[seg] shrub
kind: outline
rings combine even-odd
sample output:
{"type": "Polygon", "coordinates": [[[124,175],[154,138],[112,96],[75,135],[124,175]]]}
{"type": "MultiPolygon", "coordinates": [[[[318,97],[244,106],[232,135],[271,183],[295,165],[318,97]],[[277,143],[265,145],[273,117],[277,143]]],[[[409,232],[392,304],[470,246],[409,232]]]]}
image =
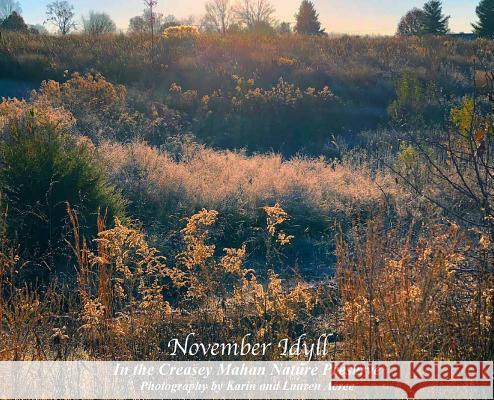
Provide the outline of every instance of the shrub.
{"type": "Polygon", "coordinates": [[[397,98],[392,102],[388,108],[388,113],[392,122],[400,127],[415,128],[425,126],[437,125],[443,123],[447,114],[445,107],[441,105],[441,96],[440,91],[435,82],[425,82],[412,72],[405,72],[400,78],[396,85],[396,94],[397,98]]]}
{"type": "Polygon", "coordinates": [[[171,310],[169,303],[164,300],[165,278],[171,275],[171,271],[164,263],[164,258],[159,255],[157,250],[149,246],[142,231],[132,224],[125,224],[116,217],[113,228],[106,228],[106,216],[99,215],[97,220],[98,234],[96,239],[89,243],[81,237],[79,219],[76,211],[68,209],[74,236],[74,248],[78,263],[77,285],[82,307],[78,320],[83,341],[89,350],[96,356],[103,353],[112,354],[112,358],[126,356],[122,353],[129,342],[135,353],[142,357],[156,357],[163,332],[169,321],[171,310]]]}
{"type": "Polygon", "coordinates": [[[14,11],[12,14],[0,22],[0,30],[10,31],[24,33],[28,33],[29,29],[21,15],[14,11]]]}
{"type": "Polygon", "coordinates": [[[46,103],[55,108],[62,107],[73,114],[76,119],[76,126],[78,131],[94,139],[117,136],[122,125],[121,121],[126,110],[127,90],[123,85],[114,85],[107,81],[100,74],[91,74],[81,75],[75,72],[69,80],[61,84],[54,81],[46,81],[42,83],[40,90],[33,95],[33,101],[39,103],[46,103]]]}
{"type": "Polygon", "coordinates": [[[280,79],[276,86],[269,89],[263,89],[255,86],[255,80],[233,76],[233,88],[228,91],[216,91],[199,99],[196,91],[182,91],[181,87],[175,84],[170,89],[170,105],[184,112],[191,118],[192,130],[199,139],[211,145],[223,148],[245,148],[251,152],[262,151],[276,151],[288,156],[300,152],[318,153],[332,140],[331,132],[340,132],[342,127],[341,112],[343,108],[341,102],[327,86],[320,90],[313,88],[301,89],[280,79]]]}
{"type": "Polygon", "coordinates": [[[166,28],[163,33],[163,37],[168,40],[185,41],[195,41],[199,36],[199,31],[196,27],[192,26],[182,25],[174,26],[166,28]]]}
{"type": "Polygon", "coordinates": [[[90,142],[73,137],[67,133],[69,124],[63,125],[64,120],[54,109],[51,116],[48,109],[40,112],[24,103],[14,101],[0,105],[0,109],[17,107],[17,115],[8,121],[4,120],[0,150],[3,163],[0,173],[0,181],[2,190],[6,195],[9,207],[8,226],[9,235],[19,243],[23,251],[40,265],[44,264],[52,268],[57,268],[64,245],[64,234],[67,218],[67,203],[74,207],[81,216],[83,227],[88,219],[92,219],[99,209],[108,210],[109,215],[119,215],[123,213],[124,207],[123,199],[106,181],[104,173],[95,157],[95,149],[90,142]]]}
{"type": "Polygon", "coordinates": [[[55,81],[44,81],[38,91],[33,93],[32,102],[41,108],[46,106],[58,109],[62,108],[70,112],[75,118],[75,128],[77,133],[87,136],[96,142],[103,140],[115,140],[123,142],[135,139],[144,139],[157,146],[162,145],[169,136],[177,135],[181,128],[181,118],[177,111],[171,110],[164,104],[152,101],[148,98],[144,98],[144,94],[134,95],[129,99],[128,92],[125,86],[113,84],[97,73],[88,73],[84,75],[75,72],[67,81],[61,84],[55,81]]]}

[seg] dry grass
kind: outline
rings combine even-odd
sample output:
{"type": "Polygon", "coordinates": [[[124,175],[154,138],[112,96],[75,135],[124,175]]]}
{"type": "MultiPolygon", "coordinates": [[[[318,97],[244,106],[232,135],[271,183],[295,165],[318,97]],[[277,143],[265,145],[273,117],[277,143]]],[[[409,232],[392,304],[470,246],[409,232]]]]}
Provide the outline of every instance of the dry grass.
{"type": "MultiPolygon", "coordinates": [[[[189,218],[183,231],[184,243],[183,252],[168,264],[148,243],[140,230],[116,220],[114,228],[106,229],[104,216],[98,218],[99,237],[90,243],[80,236],[77,214],[69,208],[69,213],[73,226],[73,247],[77,262],[77,279],[74,287],[70,289],[52,281],[47,291],[23,284],[16,276],[20,272],[16,257],[2,251],[0,275],[4,295],[0,303],[0,360],[100,359],[149,360],[169,358],[170,351],[166,345],[171,338],[183,338],[193,331],[199,340],[220,342],[239,340],[247,334],[253,335],[256,340],[268,342],[295,336],[303,326],[309,333],[329,308],[334,306],[334,294],[323,285],[311,286],[300,281],[295,283],[284,282],[272,272],[265,284],[261,284],[253,271],[244,265],[246,246],[236,249],[225,249],[223,257],[215,257],[215,245],[211,244],[208,229],[215,224],[217,212],[204,210],[189,218]]],[[[288,245],[290,240],[281,229],[288,215],[277,205],[265,209],[268,220],[265,235],[272,252],[276,247],[288,245]]],[[[267,359],[279,359],[279,352],[275,350],[266,355],[267,359]]]]}
{"type": "MultiPolygon", "coordinates": [[[[17,238],[7,228],[7,212],[0,220],[0,360],[98,359],[153,360],[169,358],[168,340],[195,332],[200,342],[236,342],[249,333],[258,341],[270,342],[307,333],[310,339],[329,332],[337,339],[328,358],[363,359],[493,359],[493,242],[482,232],[444,221],[444,214],[407,192],[395,178],[362,153],[348,153],[339,161],[301,156],[287,159],[277,154],[249,155],[241,151],[217,151],[173,136],[211,111],[205,105],[215,96],[234,118],[239,97],[267,99],[280,96],[282,109],[291,114],[292,94],[309,97],[330,83],[331,88],[317,93],[336,95],[352,106],[385,109],[394,95],[394,79],[406,70],[458,97],[468,91],[473,56],[480,53],[492,54],[492,41],[459,42],[449,39],[413,38],[303,38],[299,36],[255,35],[194,35],[185,42],[179,37],[162,39],[153,53],[148,35],[36,37],[6,34],[0,40],[0,74],[27,79],[66,78],[64,71],[97,69],[116,82],[140,82],[150,88],[167,91],[158,100],[141,93],[130,99],[126,87],[114,85],[98,74],[74,75],[64,83],[46,82],[30,101],[6,100],[0,103],[1,144],[7,143],[9,135],[49,126],[63,130],[67,138],[77,137],[94,157],[94,165],[104,164],[106,186],[114,185],[128,201],[127,217],[110,221],[100,212],[96,222],[96,237],[82,237],[87,219],[68,207],[69,229],[62,229],[59,238],[69,272],[42,285],[24,278],[36,260],[22,258],[17,238]],[[269,90],[282,76],[292,83],[269,90]],[[336,263],[335,280],[326,277],[336,263]],[[335,227],[342,228],[334,244],[335,227]],[[159,149],[139,140],[164,146],[159,149]]],[[[430,176],[411,147],[402,146],[398,157],[389,163],[433,198],[443,197],[457,207],[469,207],[430,176]]],[[[273,124],[254,132],[286,134],[273,124]]],[[[244,118],[255,123],[256,108],[244,118]]],[[[280,359],[276,351],[267,354],[265,359],[280,359]]],[[[327,124],[319,123],[325,136],[327,124]]]]}
{"type": "MultiPolygon", "coordinates": [[[[473,42],[431,38],[359,37],[350,36],[311,38],[295,35],[271,35],[247,33],[233,33],[228,35],[210,34],[199,35],[193,48],[183,47],[183,52],[174,52],[164,38],[158,45],[156,51],[156,73],[161,74],[175,71],[179,68],[190,70],[205,68],[210,71],[229,72],[234,63],[238,66],[237,73],[247,76],[256,70],[263,76],[275,78],[269,82],[274,84],[278,78],[291,70],[301,77],[316,76],[317,71],[324,71],[369,83],[381,71],[396,71],[411,69],[429,71],[433,65],[444,64],[461,79],[463,68],[471,64],[471,58],[483,49],[487,54],[493,43],[480,40],[473,42]],[[278,60],[288,58],[294,61],[287,64],[278,60]]],[[[10,64],[16,61],[20,63],[25,80],[30,67],[40,64],[46,68],[33,73],[45,72],[61,77],[64,70],[81,71],[95,68],[113,80],[126,83],[144,77],[150,62],[151,35],[103,35],[99,36],[71,35],[66,37],[48,36],[32,36],[8,33],[3,33],[0,49],[6,56],[1,65],[8,73],[10,64]]],[[[179,41],[174,46],[181,47],[179,41]]]]}
{"type": "MultiPolygon", "coordinates": [[[[69,209],[73,225],[74,249],[78,261],[76,286],[70,290],[53,282],[48,290],[41,291],[17,281],[18,260],[7,242],[2,246],[0,275],[4,295],[0,303],[1,331],[0,360],[92,359],[151,360],[171,358],[166,343],[173,338],[183,338],[193,331],[204,342],[238,341],[247,334],[253,335],[253,339],[268,343],[287,338],[296,339],[302,332],[316,338],[323,332],[333,334],[338,340],[324,359],[331,359],[492,359],[493,299],[492,245],[485,235],[473,243],[457,225],[424,227],[419,235],[404,235],[397,230],[385,230],[379,220],[370,222],[347,240],[339,239],[337,286],[325,281],[311,286],[299,279],[284,280],[272,272],[264,282],[257,279],[256,273],[245,265],[246,244],[239,248],[224,250],[224,256],[215,256],[215,244],[211,243],[210,230],[216,222],[218,212],[205,210],[189,218],[183,231],[184,248],[175,260],[166,261],[150,246],[139,229],[116,221],[115,228],[107,229],[103,216],[98,219],[99,233],[96,241],[88,242],[79,237],[77,215],[69,209]]],[[[292,239],[282,230],[289,217],[279,205],[264,208],[268,220],[264,232],[268,253],[289,245],[292,239]]],[[[280,352],[273,349],[263,359],[280,360],[280,352]]]]}
{"type": "Polygon", "coordinates": [[[456,225],[418,227],[418,233],[413,225],[408,235],[399,230],[385,230],[381,221],[375,219],[360,229],[355,228],[350,240],[340,239],[338,245],[338,281],[342,304],[342,333],[345,338],[343,355],[351,359],[407,360],[436,359],[492,359],[494,349],[492,340],[494,300],[493,247],[485,234],[470,236],[456,225]]]}
{"type": "Polygon", "coordinates": [[[447,38],[339,37],[310,38],[294,35],[229,34],[202,34],[194,41],[186,45],[180,40],[172,43],[164,38],[160,39],[154,52],[151,51],[151,37],[147,35],[104,35],[96,37],[83,35],[55,36],[32,36],[4,33],[0,42],[0,74],[6,78],[37,82],[47,79],[65,80],[64,71],[79,72],[97,71],[103,74],[112,82],[154,90],[159,98],[175,81],[186,90],[195,90],[201,95],[212,94],[215,90],[228,88],[232,74],[248,78],[254,77],[261,88],[269,88],[276,85],[280,77],[304,89],[308,87],[321,88],[328,85],[338,97],[351,104],[353,115],[345,121],[349,126],[358,117],[360,124],[370,128],[386,115],[386,108],[394,99],[395,80],[408,70],[426,81],[433,81],[449,95],[464,95],[472,89],[471,74],[474,59],[480,57],[491,63],[492,41],[478,40],[470,42],[447,38]]]}
{"type": "Polygon", "coordinates": [[[237,152],[219,152],[196,145],[185,145],[181,147],[179,161],[166,151],[161,151],[141,143],[125,145],[107,143],[100,147],[100,153],[114,182],[127,191],[144,191],[150,200],[163,206],[179,202],[190,211],[205,207],[221,211],[234,210],[240,213],[256,213],[259,208],[270,203],[279,202],[288,210],[304,208],[321,217],[331,214],[353,215],[372,208],[383,202],[383,190],[390,196],[398,196],[402,194],[392,177],[383,173],[371,174],[370,167],[363,165],[353,165],[349,162],[329,162],[323,159],[299,158],[284,160],[279,154],[250,156],[237,152]],[[143,180],[135,179],[138,174],[143,180]]]}
{"type": "Polygon", "coordinates": [[[387,209],[391,214],[406,216],[417,214],[421,203],[401,189],[392,176],[383,172],[373,172],[369,165],[353,157],[343,162],[331,162],[323,159],[297,158],[286,160],[277,154],[249,156],[238,152],[216,151],[192,144],[181,145],[178,150],[158,150],[142,143],[124,144],[106,143],[99,147],[99,151],[113,184],[122,190],[125,198],[129,199],[129,213],[143,222],[153,240],[153,244],[170,257],[175,254],[174,245],[182,219],[205,208],[217,210],[220,214],[215,237],[225,247],[237,246],[246,241],[253,245],[247,259],[256,270],[266,272],[265,253],[259,231],[264,221],[262,209],[265,205],[279,203],[291,216],[285,232],[296,237],[292,246],[285,248],[275,264],[277,272],[302,273],[306,278],[316,279],[334,271],[334,225],[339,224],[348,227],[356,220],[363,220],[377,211],[387,209]]]}

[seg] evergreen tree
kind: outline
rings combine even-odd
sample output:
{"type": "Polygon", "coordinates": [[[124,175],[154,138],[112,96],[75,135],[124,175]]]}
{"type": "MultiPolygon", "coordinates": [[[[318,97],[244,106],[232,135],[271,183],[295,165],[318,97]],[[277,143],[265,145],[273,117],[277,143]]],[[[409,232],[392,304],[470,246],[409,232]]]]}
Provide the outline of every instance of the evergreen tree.
{"type": "Polygon", "coordinates": [[[440,0],[429,0],[424,6],[423,13],[424,11],[423,23],[424,29],[423,33],[426,35],[446,35],[449,31],[448,23],[450,16],[444,16],[442,12],[442,5],[440,0]]]}
{"type": "Polygon", "coordinates": [[[481,0],[480,4],[477,6],[476,11],[479,21],[477,24],[472,24],[474,29],[474,33],[480,37],[494,38],[494,0],[481,0]]]}
{"type": "Polygon", "coordinates": [[[29,31],[28,27],[24,21],[24,19],[18,13],[14,11],[14,12],[0,23],[0,29],[2,30],[9,31],[22,32],[26,33],[29,31]]]}
{"type": "Polygon", "coordinates": [[[313,35],[319,35],[324,33],[324,29],[321,29],[321,24],[319,20],[319,16],[315,9],[314,5],[311,1],[307,0],[303,0],[300,6],[299,12],[296,17],[297,20],[295,28],[295,31],[302,34],[313,35]]]}

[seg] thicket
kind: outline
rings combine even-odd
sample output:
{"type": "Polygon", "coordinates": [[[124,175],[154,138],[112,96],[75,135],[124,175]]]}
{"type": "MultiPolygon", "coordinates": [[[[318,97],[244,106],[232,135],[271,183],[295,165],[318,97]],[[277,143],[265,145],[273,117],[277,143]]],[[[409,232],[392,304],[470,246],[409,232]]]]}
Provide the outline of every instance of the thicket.
{"type": "Polygon", "coordinates": [[[22,250],[22,256],[32,264],[28,269],[26,280],[44,278],[48,274],[68,272],[61,269],[64,257],[66,227],[67,223],[67,205],[69,204],[78,212],[84,232],[90,235],[92,221],[100,209],[112,216],[123,215],[125,204],[124,199],[107,182],[104,171],[93,156],[94,147],[90,142],[69,133],[74,120],[71,114],[63,110],[51,109],[40,104],[32,105],[16,100],[11,100],[0,103],[0,155],[2,162],[0,177],[4,205],[7,207],[6,230],[7,237],[15,242],[22,250]]]}
{"type": "MultiPolygon", "coordinates": [[[[301,150],[317,155],[326,150],[328,156],[334,156],[333,136],[352,144],[359,143],[358,133],[364,130],[373,130],[388,123],[388,106],[396,99],[396,87],[402,76],[413,76],[425,87],[433,83],[439,96],[447,100],[468,94],[473,88],[471,79],[475,56],[488,57],[493,54],[492,41],[480,40],[469,42],[445,38],[304,37],[297,35],[265,35],[250,33],[232,33],[227,35],[194,33],[183,36],[178,27],[179,36],[170,31],[169,35],[158,40],[153,49],[151,39],[147,34],[97,36],[75,35],[63,37],[4,34],[0,42],[0,76],[9,79],[31,80],[38,84],[45,79],[66,82],[74,72],[101,74],[111,83],[127,85],[127,94],[120,92],[114,108],[105,112],[114,113],[116,107],[126,108],[129,118],[111,122],[121,137],[139,133],[155,145],[161,145],[170,131],[189,131],[206,144],[223,148],[245,147],[251,151],[279,151],[289,156],[301,150]],[[135,111],[164,119],[163,126],[135,127],[135,111]],[[173,88],[181,88],[182,96],[169,92],[173,88]],[[307,118],[295,118],[304,114],[307,118]]],[[[426,99],[428,104],[437,100],[433,97],[426,99]]],[[[102,80],[96,78],[95,90],[102,80]]],[[[74,102],[73,113],[79,107],[74,102]]],[[[70,90],[62,87],[61,92],[70,90]]]]}
{"type": "MultiPolygon", "coordinates": [[[[93,241],[86,241],[79,233],[77,215],[68,209],[73,228],[73,249],[77,262],[76,286],[64,286],[54,280],[42,294],[19,280],[20,259],[6,240],[2,238],[0,317],[2,321],[0,358],[7,360],[136,360],[161,360],[170,358],[169,340],[195,332],[194,339],[205,342],[234,341],[251,334],[251,340],[274,342],[288,338],[295,340],[303,333],[314,340],[323,332],[329,335],[330,346],[326,355],[317,359],[347,359],[364,358],[390,360],[443,358],[461,359],[472,358],[490,360],[493,354],[492,329],[493,298],[492,261],[492,245],[488,237],[481,235],[468,240],[457,226],[423,226],[415,239],[397,229],[386,229],[378,219],[356,228],[350,239],[338,236],[338,273],[335,281],[308,285],[298,278],[283,279],[272,271],[264,281],[245,262],[248,245],[224,249],[224,256],[218,255],[209,233],[216,223],[218,212],[204,210],[188,218],[182,231],[183,250],[173,261],[165,261],[156,250],[148,245],[145,235],[135,226],[124,224],[117,219],[110,229],[102,216],[98,218],[98,237],[93,241]]],[[[264,230],[268,255],[295,239],[284,232],[284,223],[290,216],[278,205],[263,208],[267,218],[264,230]]],[[[281,356],[274,346],[263,360],[291,359],[281,356]]],[[[202,360],[215,358],[206,355],[202,360]]]]}

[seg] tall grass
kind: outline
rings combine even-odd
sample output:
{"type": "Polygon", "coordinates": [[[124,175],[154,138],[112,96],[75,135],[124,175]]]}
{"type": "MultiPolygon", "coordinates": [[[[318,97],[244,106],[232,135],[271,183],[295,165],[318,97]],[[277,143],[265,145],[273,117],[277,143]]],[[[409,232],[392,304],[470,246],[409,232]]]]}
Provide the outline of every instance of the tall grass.
{"type": "MultiPolygon", "coordinates": [[[[0,359],[29,360],[70,359],[141,359],[152,360],[170,358],[170,351],[166,345],[171,338],[184,338],[193,331],[199,340],[216,342],[238,340],[248,334],[258,341],[273,341],[288,337],[294,337],[307,327],[307,331],[317,334],[312,328],[334,304],[334,295],[322,285],[313,287],[300,281],[287,284],[272,272],[264,285],[257,279],[255,272],[244,265],[246,246],[235,249],[224,249],[224,256],[216,257],[208,231],[215,223],[217,212],[204,210],[189,218],[183,231],[184,246],[177,258],[167,262],[148,244],[145,236],[139,229],[116,220],[114,228],[107,228],[104,216],[98,218],[99,234],[93,242],[86,241],[80,234],[77,215],[70,207],[68,211],[73,227],[73,247],[77,262],[77,280],[71,290],[53,281],[44,291],[25,285],[15,277],[19,267],[2,252],[0,274],[4,294],[0,303],[1,331],[0,359]]],[[[282,224],[287,216],[279,206],[267,207],[266,243],[270,243],[271,250],[289,244],[290,238],[283,233],[282,224]]],[[[279,352],[274,350],[266,355],[267,360],[279,358],[279,352]]]]}
{"type": "Polygon", "coordinates": [[[433,38],[351,37],[317,37],[311,38],[295,35],[270,35],[250,33],[212,34],[199,34],[193,47],[183,47],[180,41],[174,44],[162,38],[156,50],[157,61],[155,67],[150,59],[151,35],[71,35],[63,37],[51,36],[33,36],[3,32],[0,44],[0,51],[6,56],[2,58],[1,67],[6,76],[38,79],[40,73],[51,73],[40,78],[62,78],[65,70],[84,72],[94,68],[114,81],[125,83],[145,79],[149,67],[154,67],[157,74],[148,78],[154,79],[167,76],[166,85],[172,84],[176,70],[187,71],[190,79],[188,87],[204,88],[204,84],[211,85],[211,78],[220,82],[221,74],[233,72],[247,77],[257,70],[264,83],[271,85],[287,73],[300,79],[321,77],[328,73],[340,81],[358,80],[360,84],[370,83],[381,74],[413,69],[432,75],[434,66],[448,65],[449,73],[454,73],[461,84],[461,75],[472,63],[471,57],[483,52],[487,54],[492,45],[489,40],[472,42],[433,38]],[[210,72],[205,79],[193,73],[205,69],[210,72]],[[182,47],[182,53],[173,51],[173,46],[182,47]],[[284,57],[294,61],[289,63],[280,62],[284,57]],[[14,70],[14,63],[19,63],[21,70],[14,70]],[[45,68],[40,70],[34,67],[40,64],[45,68]]]}
{"type": "Polygon", "coordinates": [[[115,183],[131,192],[137,191],[148,196],[152,203],[160,202],[165,210],[167,204],[177,204],[177,199],[189,210],[205,207],[225,211],[235,210],[241,213],[253,213],[267,203],[279,201],[293,214],[297,214],[297,208],[304,209],[321,217],[332,213],[351,215],[373,207],[383,199],[382,190],[391,195],[399,196],[400,190],[392,177],[382,172],[372,173],[368,164],[352,165],[351,160],[341,162],[310,158],[298,157],[287,160],[277,154],[248,156],[240,152],[212,150],[196,144],[181,144],[175,154],[166,150],[159,150],[139,142],[125,145],[107,142],[98,148],[115,183]],[[143,178],[139,187],[139,180],[135,179],[139,175],[143,178]]]}
{"type": "MultiPolygon", "coordinates": [[[[187,219],[183,231],[183,251],[173,260],[166,261],[148,244],[145,236],[137,227],[116,221],[114,228],[107,228],[104,216],[98,218],[99,235],[90,243],[80,236],[77,215],[68,209],[73,226],[73,248],[77,257],[77,280],[72,290],[54,282],[45,291],[24,285],[15,277],[19,266],[12,248],[7,244],[2,246],[0,272],[3,294],[0,304],[1,331],[0,360],[94,359],[133,360],[191,359],[186,356],[171,357],[167,342],[173,338],[184,338],[192,332],[203,342],[239,341],[248,334],[255,340],[267,343],[289,338],[295,340],[303,333],[315,339],[322,333],[331,334],[331,351],[318,359],[486,359],[492,359],[493,300],[492,245],[483,235],[473,243],[458,226],[424,226],[418,236],[384,228],[380,218],[370,222],[348,239],[339,238],[337,286],[326,280],[311,286],[299,278],[286,280],[272,272],[263,281],[244,263],[249,244],[224,250],[224,256],[215,255],[215,243],[211,242],[210,229],[215,225],[218,212],[203,210],[187,219]]],[[[285,234],[284,225],[290,216],[278,205],[263,208],[267,218],[264,230],[269,253],[289,244],[294,239],[285,234]]],[[[262,358],[266,360],[290,359],[273,348],[262,358]]],[[[215,359],[210,356],[198,357],[202,359],[215,359]]]]}
{"type": "MultiPolygon", "coordinates": [[[[427,81],[433,81],[448,94],[463,95],[472,89],[471,73],[476,57],[492,62],[489,55],[493,53],[492,41],[480,40],[469,42],[447,38],[341,37],[309,38],[297,35],[268,35],[248,33],[216,34],[201,34],[189,46],[180,41],[160,40],[152,53],[151,48],[151,37],[147,35],[103,35],[99,36],[69,35],[64,37],[50,36],[31,36],[4,32],[0,41],[0,75],[6,78],[38,82],[47,79],[64,80],[65,71],[86,73],[92,71],[100,72],[113,82],[152,90],[160,95],[175,82],[187,90],[195,90],[202,96],[219,89],[227,89],[233,74],[247,78],[254,78],[261,88],[269,88],[276,85],[280,77],[304,89],[310,87],[321,89],[327,85],[340,98],[352,104],[353,116],[358,116],[362,127],[373,127],[386,116],[386,107],[394,100],[395,80],[408,70],[427,81]]],[[[349,118],[347,124],[355,121],[349,118]]]]}
{"type": "Polygon", "coordinates": [[[248,259],[260,270],[266,270],[262,256],[264,252],[258,232],[264,221],[262,209],[265,205],[279,203],[292,216],[287,225],[287,232],[296,236],[293,245],[286,249],[278,263],[280,270],[298,270],[308,276],[328,275],[334,269],[334,245],[333,234],[335,222],[349,227],[355,219],[363,220],[379,209],[387,208],[396,216],[419,211],[420,202],[413,202],[410,196],[397,185],[393,177],[381,171],[373,171],[368,163],[356,161],[358,157],[350,157],[342,162],[300,157],[287,160],[277,154],[248,156],[240,152],[215,151],[193,143],[186,143],[160,150],[141,143],[126,144],[104,143],[99,150],[112,184],[121,189],[129,202],[129,212],[142,221],[153,238],[155,245],[168,255],[174,254],[173,246],[182,218],[206,208],[217,210],[220,214],[215,236],[224,247],[236,246],[245,241],[253,242],[253,247],[248,259]]]}
{"type": "Polygon", "coordinates": [[[355,229],[349,241],[341,238],[338,243],[338,284],[341,296],[343,321],[341,329],[345,339],[344,353],[348,358],[361,359],[417,360],[422,359],[492,359],[494,352],[492,335],[494,306],[492,245],[484,234],[469,236],[456,225],[411,227],[408,235],[399,229],[386,230],[379,219],[370,221],[363,229],[355,229]]]}

